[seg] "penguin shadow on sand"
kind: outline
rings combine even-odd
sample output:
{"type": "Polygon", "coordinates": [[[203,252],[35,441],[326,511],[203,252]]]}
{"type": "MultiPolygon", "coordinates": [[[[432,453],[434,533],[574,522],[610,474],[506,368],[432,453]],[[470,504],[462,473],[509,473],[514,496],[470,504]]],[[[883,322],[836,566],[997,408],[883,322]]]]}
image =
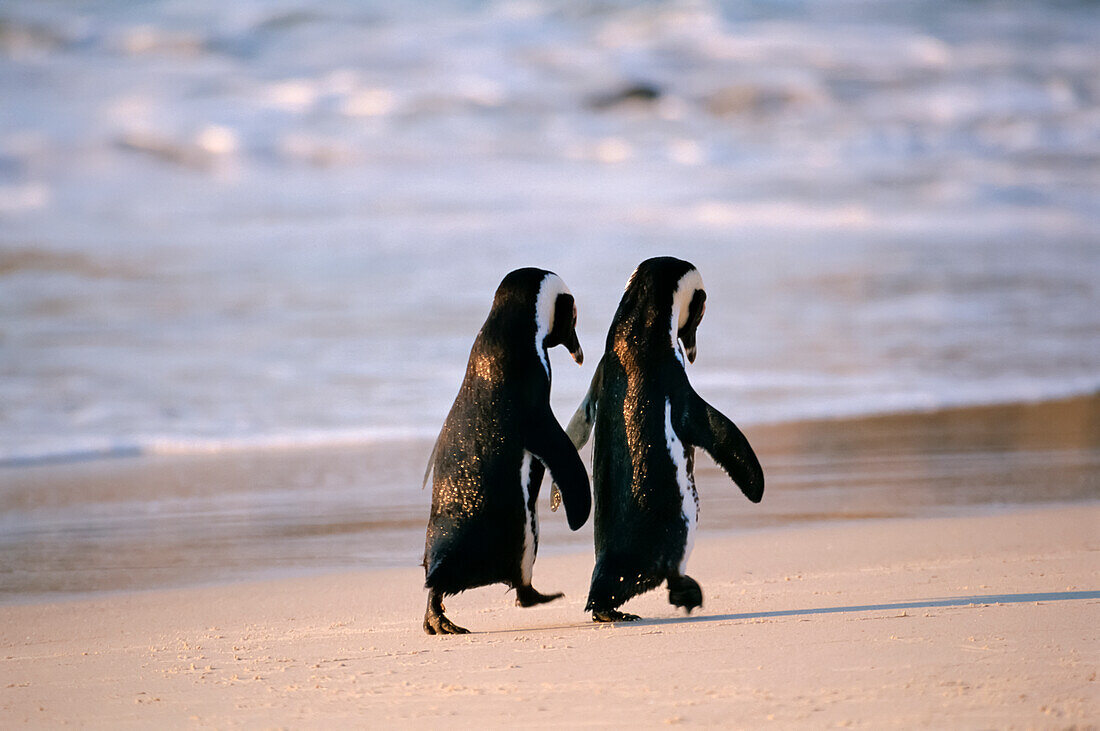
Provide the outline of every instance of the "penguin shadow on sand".
{"type": "MultiPolygon", "coordinates": [[[[444,615],[443,598],[473,588],[502,582],[516,592],[516,605],[528,607],[561,598],[561,593],[543,594],[530,585],[539,536],[536,502],[545,471],[552,473],[552,510],[564,503],[567,522],[573,531],[585,524],[595,502],[595,559],[586,607],[595,623],[634,622],[643,627],[847,613],[1100,598],[1100,591],[964,596],[900,602],[689,616],[704,603],[701,586],[685,572],[698,525],[699,501],[694,478],[695,448],[706,451],[754,504],[762,499],[765,481],[760,463],[740,429],[693,391],[684,368],[695,360],[697,331],[705,310],[706,294],[699,272],[690,263],[667,256],[643,261],[631,275],[608,332],[605,349],[587,393],[564,432],[549,407],[551,376],[548,349],[564,344],[579,365],[584,357],[575,332],[576,310],[572,295],[558,276],[542,269],[519,269],[507,275],[497,289],[492,308],[473,345],[462,385],[434,446],[424,481],[433,478],[432,507],[427,529],[424,562],[428,599],[422,628],[429,634],[467,634],[444,615]],[[665,584],[670,604],[686,610],[686,616],[647,619],[618,611],[625,601],[665,584]],[[592,490],[578,452],[593,433],[592,490]]],[[[489,631],[496,634],[599,627],[588,622],[489,631]]]]}
{"type": "MultiPolygon", "coordinates": [[[[1100,599],[1100,590],[1072,591],[1032,593],[1013,593],[932,598],[901,602],[775,610],[752,612],[670,617],[641,618],[628,624],[630,628],[729,622],[792,617],[806,617],[819,615],[901,611],[913,609],[924,609],[1015,604],[1021,604],[1100,599]]],[[[525,633],[571,629],[600,629],[600,625],[579,622],[526,628],[491,630],[482,634],[525,633]]]]}
{"type": "Polygon", "coordinates": [[[472,346],[463,382],[435,443],[424,480],[433,479],[433,495],[424,553],[425,583],[429,595],[422,628],[428,634],[467,634],[468,630],[453,623],[444,613],[443,598],[472,588],[502,583],[515,590],[517,606],[530,607],[560,598],[562,593],[542,594],[530,583],[539,535],[537,500],[545,469],[549,471],[559,487],[570,529],[577,530],[587,521],[591,508],[590,486],[583,462],[550,409],[551,368],[547,349],[563,344],[579,365],[584,356],[575,331],[577,313],[573,297],[557,274],[528,267],[507,274],[496,290],[491,310],[472,346]]]}

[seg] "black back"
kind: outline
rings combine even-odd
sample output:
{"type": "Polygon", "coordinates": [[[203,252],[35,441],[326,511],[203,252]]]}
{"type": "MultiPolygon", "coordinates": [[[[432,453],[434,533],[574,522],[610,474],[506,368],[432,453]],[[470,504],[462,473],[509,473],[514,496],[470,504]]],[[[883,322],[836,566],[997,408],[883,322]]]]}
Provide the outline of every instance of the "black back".
{"type": "Polygon", "coordinates": [[[440,432],[432,458],[433,497],[425,550],[426,585],[449,594],[498,581],[518,586],[519,556],[523,545],[525,513],[519,475],[525,449],[533,454],[529,492],[532,505],[537,496],[545,464],[562,490],[569,526],[576,530],[587,520],[591,503],[588,479],[578,454],[555,419],[549,405],[550,384],[549,363],[545,348],[569,338],[561,332],[561,312],[568,307],[568,331],[573,333],[572,295],[562,294],[555,304],[555,329],[536,347],[536,305],[540,286],[550,273],[529,267],[509,273],[499,285],[490,312],[473,345],[462,385],[440,432]]]}
{"type": "MultiPolygon", "coordinates": [[[[706,449],[754,501],[761,499],[764,475],[751,448],[735,425],[700,398],[688,381],[680,351],[672,339],[673,292],[683,276],[695,268],[687,262],[666,256],[642,262],[628,283],[608,333],[604,354],[593,380],[588,408],[595,406],[593,461],[596,566],[589,598],[589,609],[609,609],[677,574],[688,532],[682,513],[682,496],[670,450],[666,424],[670,424],[683,449],[689,480],[692,474],[694,445],[706,449]]],[[[702,317],[705,293],[698,289],[690,301],[684,326],[677,334],[694,355],[695,330],[702,317]]]]}

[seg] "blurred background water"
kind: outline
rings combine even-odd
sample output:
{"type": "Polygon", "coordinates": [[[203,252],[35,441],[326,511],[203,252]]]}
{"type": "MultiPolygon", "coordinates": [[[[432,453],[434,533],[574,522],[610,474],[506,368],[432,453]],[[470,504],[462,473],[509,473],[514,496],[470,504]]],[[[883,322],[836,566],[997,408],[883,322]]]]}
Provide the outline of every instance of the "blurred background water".
{"type": "MultiPolygon", "coordinates": [[[[496,284],[510,268],[533,264],[558,271],[579,299],[581,339],[593,365],[623,284],[637,262],[655,253],[679,255],[699,265],[711,296],[692,378],[702,392],[744,422],[1037,399],[1100,388],[1100,15],[1092,2],[784,1],[558,2],[145,1],[53,2],[10,0],[0,7],[0,456],[6,464],[94,455],[432,436],[446,412],[496,284]]],[[[555,405],[566,420],[591,374],[555,355],[555,405]]]]}

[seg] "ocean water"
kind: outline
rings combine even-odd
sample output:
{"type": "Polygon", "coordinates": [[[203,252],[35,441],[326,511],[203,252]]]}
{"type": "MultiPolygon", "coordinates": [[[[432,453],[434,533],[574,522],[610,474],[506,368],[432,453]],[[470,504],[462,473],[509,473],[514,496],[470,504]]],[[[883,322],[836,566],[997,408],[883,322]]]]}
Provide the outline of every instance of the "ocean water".
{"type": "Polygon", "coordinates": [[[446,413],[496,284],[511,268],[533,264],[558,271],[576,294],[588,365],[576,370],[563,354],[555,354],[555,405],[565,420],[585,388],[623,284],[638,261],[655,254],[679,255],[699,265],[710,295],[693,382],[745,423],[1046,398],[1100,388],[1100,45],[1100,12],[1089,2],[860,2],[845,0],[762,2],[267,2],[157,1],[49,2],[10,0],[0,7],[0,461],[9,465],[110,454],[181,452],[431,437],[446,413]]]}
{"type": "Polygon", "coordinates": [[[262,529],[251,548],[262,554],[295,516],[325,514],[317,533],[367,533],[369,521],[332,528],[351,505],[406,505],[398,523],[421,513],[420,465],[459,385],[470,345],[504,273],[528,264],[556,270],[577,297],[584,368],[553,352],[555,411],[564,423],[586,388],[622,287],[638,261],[667,253],[696,263],[709,290],[692,380],[702,394],[741,424],[1055,398],[1100,390],[1100,12],[1091,2],[824,0],[422,2],[144,0],[84,2],[5,1],[0,7],[0,479],[4,544],[25,549],[20,572],[68,546],[63,563],[87,552],[77,533],[117,561],[117,535],[163,533],[167,517],[180,534],[220,521],[241,534],[242,515],[262,529]],[[292,490],[276,480],[224,484],[224,498],[161,477],[142,494],[97,493],[51,497],[26,474],[42,463],[90,466],[103,456],[285,453],[300,447],[368,450],[374,461],[325,478],[297,472],[292,490]],[[416,466],[382,468],[390,444],[416,466]]]}

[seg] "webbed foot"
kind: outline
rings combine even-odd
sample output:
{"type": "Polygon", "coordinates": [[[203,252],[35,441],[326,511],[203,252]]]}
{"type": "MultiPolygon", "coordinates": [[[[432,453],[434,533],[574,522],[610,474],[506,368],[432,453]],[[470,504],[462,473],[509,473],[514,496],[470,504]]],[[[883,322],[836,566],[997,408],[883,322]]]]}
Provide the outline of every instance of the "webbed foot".
{"type": "Polygon", "coordinates": [[[594,610],[592,616],[592,621],[598,623],[621,622],[627,622],[637,621],[642,618],[637,615],[622,612],[612,609],[610,610],[594,610]]]}
{"type": "Polygon", "coordinates": [[[531,585],[516,587],[516,606],[525,607],[530,607],[549,602],[563,597],[564,593],[560,592],[547,595],[539,593],[531,585]]]}
{"type": "Polygon", "coordinates": [[[441,597],[430,591],[423,624],[424,631],[429,635],[468,634],[469,630],[454,624],[444,614],[445,608],[442,604],[441,597]]]}
{"type": "Polygon", "coordinates": [[[670,577],[668,581],[669,601],[672,605],[684,608],[689,615],[695,607],[702,606],[702,593],[701,588],[697,582],[689,576],[684,575],[670,577]]]}

